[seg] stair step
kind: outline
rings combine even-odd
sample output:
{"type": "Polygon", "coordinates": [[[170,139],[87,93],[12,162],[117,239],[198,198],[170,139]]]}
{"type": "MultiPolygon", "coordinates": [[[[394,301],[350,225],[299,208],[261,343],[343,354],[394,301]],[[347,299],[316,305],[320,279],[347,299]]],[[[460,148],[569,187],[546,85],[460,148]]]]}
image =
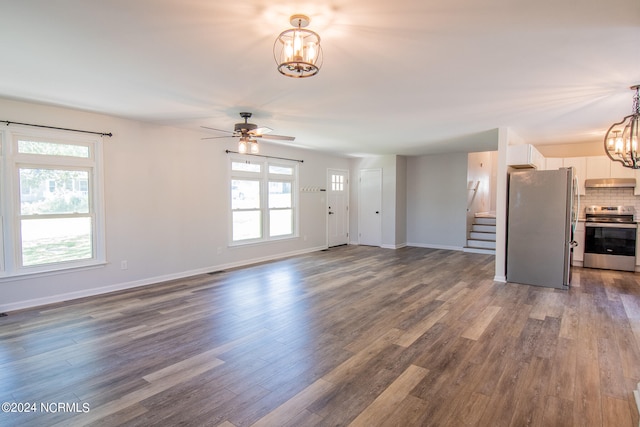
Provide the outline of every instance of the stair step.
{"type": "Polygon", "coordinates": [[[480,240],[472,239],[468,239],[467,242],[467,246],[476,248],[495,249],[496,247],[496,242],[494,241],[480,240]]]}
{"type": "Polygon", "coordinates": [[[472,230],[470,231],[478,232],[482,232],[495,233],[496,231],[496,226],[494,225],[489,225],[473,224],[472,226],[472,230]]]}
{"type": "Polygon", "coordinates": [[[496,242],[496,234],[494,233],[482,232],[471,231],[469,234],[469,238],[472,239],[477,240],[492,241],[496,242]]]}
{"type": "Polygon", "coordinates": [[[495,255],[495,249],[477,248],[467,246],[463,248],[463,252],[472,253],[486,254],[495,255]]]}
{"type": "Polygon", "coordinates": [[[473,222],[475,223],[473,224],[486,225],[496,225],[496,218],[482,217],[475,217],[473,222]]]}

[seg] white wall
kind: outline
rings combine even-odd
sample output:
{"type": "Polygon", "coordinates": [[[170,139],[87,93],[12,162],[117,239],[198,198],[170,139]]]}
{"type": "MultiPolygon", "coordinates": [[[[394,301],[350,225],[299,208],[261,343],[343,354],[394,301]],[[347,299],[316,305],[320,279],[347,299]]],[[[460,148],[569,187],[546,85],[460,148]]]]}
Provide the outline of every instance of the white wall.
{"type": "MultiPolygon", "coordinates": [[[[57,107],[0,99],[0,120],[6,120],[113,133],[113,138],[104,137],[105,207],[107,265],[92,269],[16,279],[0,279],[0,312],[176,278],[213,271],[292,254],[308,252],[326,247],[326,192],[299,193],[300,238],[254,246],[228,247],[228,158],[225,149],[236,150],[233,141],[201,140],[202,132],[168,127],[57,107]],[[127,260],[128,269],[120,270],[122,260],[127,260]]],[[[305,160],[299,165],[300,186],[326,188],[326,168],[348,169],[349,160],[314,152],[261,142],[261,154],[305,160]]]]}
{"type": "Polygon", "coordinates": [[[396,178],[397,182],[396,195],[396,226],[395,243],[396,247],[401,247],[406,246],[407,238],[407,158],[403,156],[397,156],[396,161],[396,178]]]}
{"type": "Polygon", "coordinates": [[[451,153],[407,158],[407,244],[411,246],[419,246],[461,250],[466,242],[467,172],[467,153],[451,153]]]}

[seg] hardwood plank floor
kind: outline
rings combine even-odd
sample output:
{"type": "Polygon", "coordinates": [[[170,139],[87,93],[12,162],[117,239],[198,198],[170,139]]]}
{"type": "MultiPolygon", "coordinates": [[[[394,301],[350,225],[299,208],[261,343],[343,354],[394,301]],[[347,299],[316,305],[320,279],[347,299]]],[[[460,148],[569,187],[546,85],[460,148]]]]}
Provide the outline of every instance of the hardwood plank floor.
{"type": "Polygon", "coordinates": [[[0,426],[105,425],[317,426],[637,426],[639,419],[633,393],[640,379],[640,274],[575,268],[570,291],[493,282],[493,256],[422,248],[384,249],[368,247],[345,246],[293,258],[12,313],[0,319],[0,402],[15,402],[14,410],[35,403],[31,413],[0,412],[0,426]]]}

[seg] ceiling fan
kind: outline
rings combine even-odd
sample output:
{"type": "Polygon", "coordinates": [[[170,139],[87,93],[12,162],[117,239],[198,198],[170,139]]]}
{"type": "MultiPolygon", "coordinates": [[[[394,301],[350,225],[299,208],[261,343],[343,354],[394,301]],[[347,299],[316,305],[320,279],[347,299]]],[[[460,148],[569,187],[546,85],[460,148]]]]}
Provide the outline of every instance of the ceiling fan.
{"type": "Polygon", "coordinates": [[[273,130],[267,127],[259,127],[255,124],[247,122],[252,115],[252,112],[239,112],[240,116],[244,119],[244,123],[236,123],[234,126],[234,131],[230,131],[204,126],[200,127],[207,129],[230,134],[231,135],[206,137],[201,139],[236,138],[240,138],[239,145],[239,151],[246,154],[247,148],[247,144],[250,144],[252,154],[258,152],[258,146],[255,138],[260,138],[272,140],[294,141],[296,137],[268,134],[273,130]]]}

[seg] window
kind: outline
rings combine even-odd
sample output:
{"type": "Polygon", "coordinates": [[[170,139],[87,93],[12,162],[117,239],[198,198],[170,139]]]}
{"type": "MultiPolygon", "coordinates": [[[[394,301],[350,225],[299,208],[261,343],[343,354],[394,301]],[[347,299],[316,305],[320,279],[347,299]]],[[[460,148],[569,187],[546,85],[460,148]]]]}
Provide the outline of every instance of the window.
{"type": "Polygon", "coordinates": [[[334,191],[344,191],[344,177],[345,176],[341,175],[332,174],[331,177],[331,190],[334,191]]]}
{"type": "Polygon", "coordinates": [[[292,237],[296,237],[296,201],[294,189],[297,184],[297,164],[288,164],[284,161],[273,162],[267,161],[249,161],[233,157],[231,161],[231,204],[231,244],[252,243],[292,237]]]}
{"type": "Polygon", "coordinates": [[[104,240],[102,208],[101,138],[63,132],[27,129],[22,128],[18,131],[4,131],[0,179],[12,185],[2,187],[0,194],[0,206],[6,220],[2,221],[7,228],[2,235],[2,273],[7,276],[51,271],[92,265],[104,262],[104,240]]]}

